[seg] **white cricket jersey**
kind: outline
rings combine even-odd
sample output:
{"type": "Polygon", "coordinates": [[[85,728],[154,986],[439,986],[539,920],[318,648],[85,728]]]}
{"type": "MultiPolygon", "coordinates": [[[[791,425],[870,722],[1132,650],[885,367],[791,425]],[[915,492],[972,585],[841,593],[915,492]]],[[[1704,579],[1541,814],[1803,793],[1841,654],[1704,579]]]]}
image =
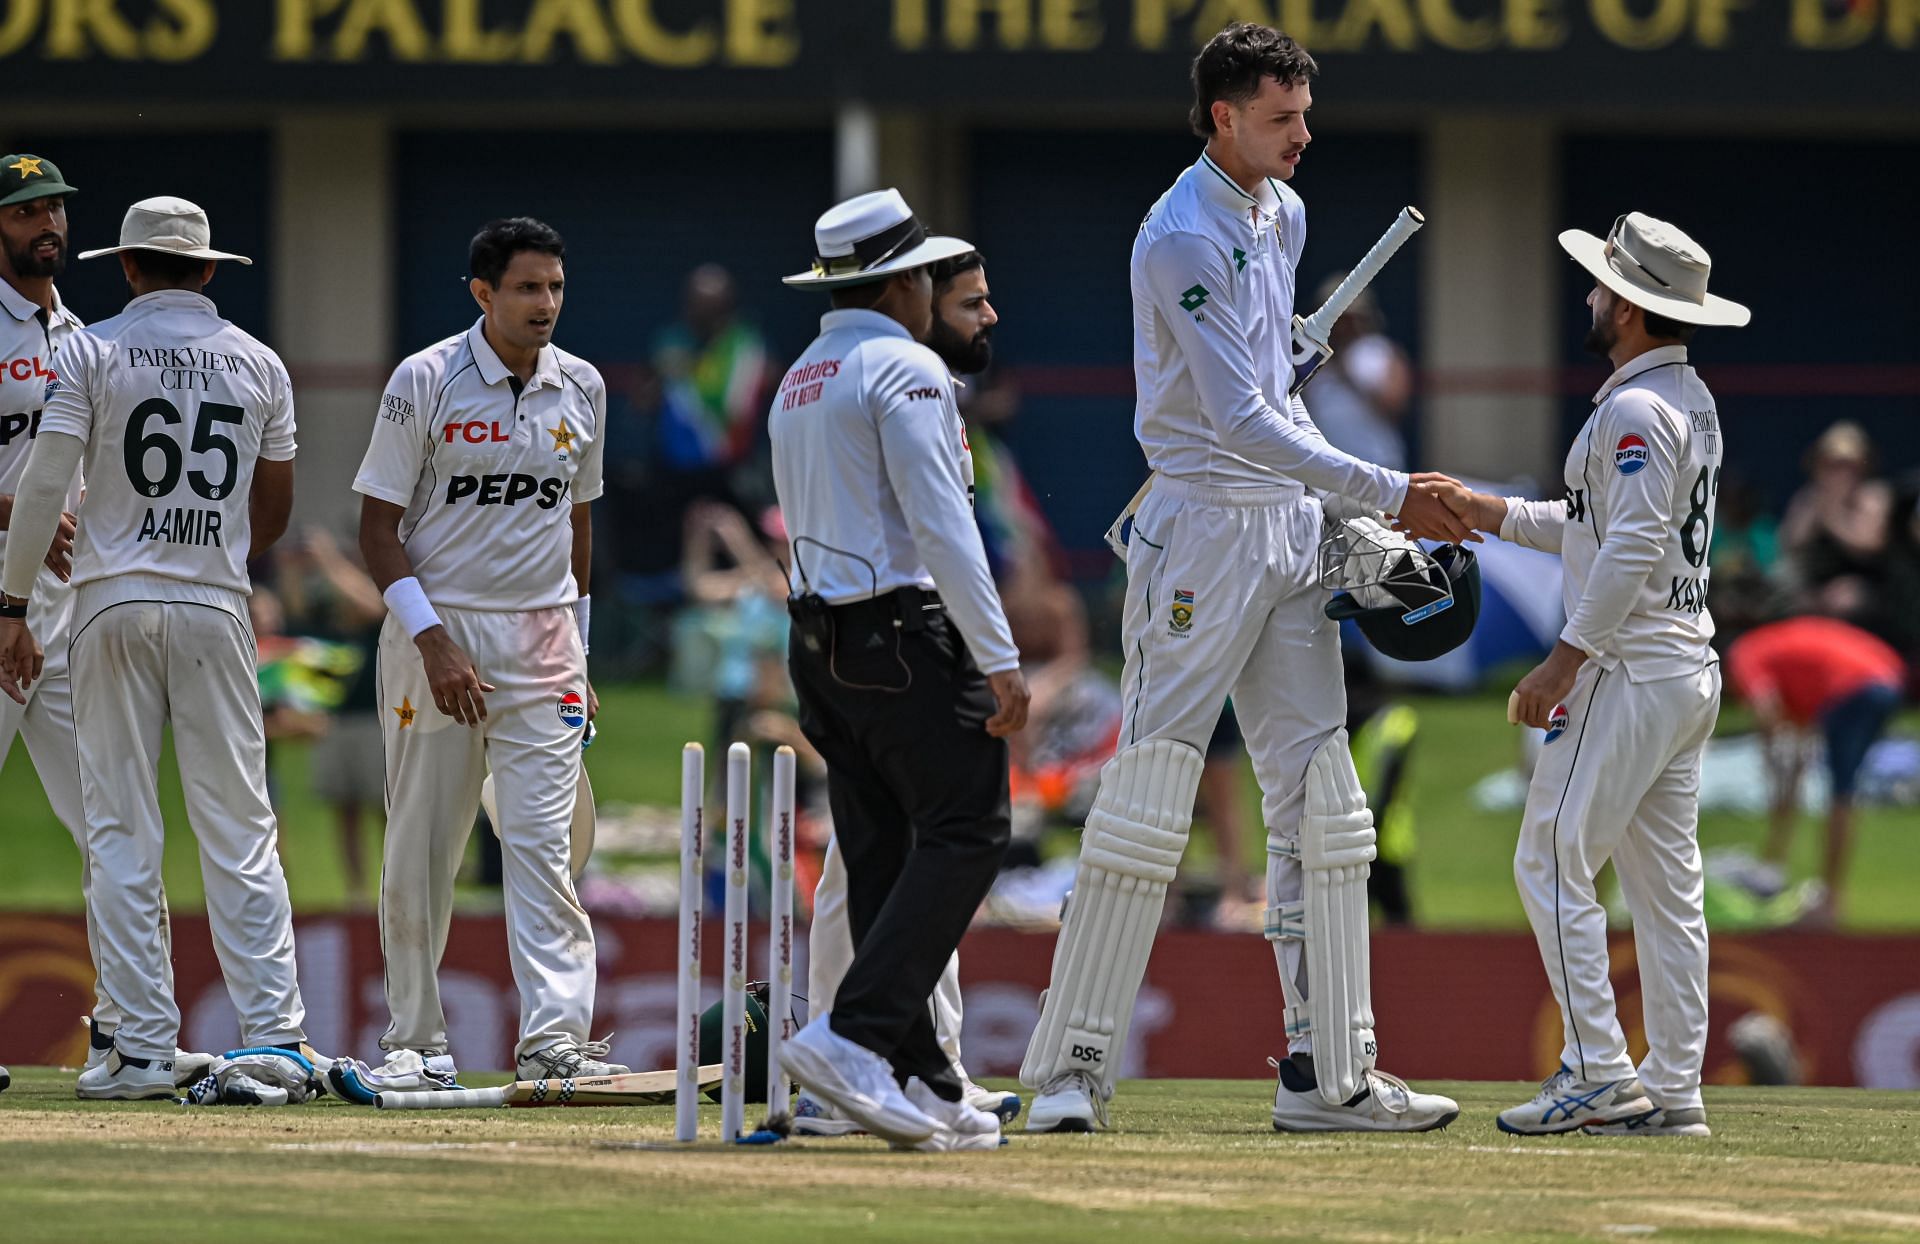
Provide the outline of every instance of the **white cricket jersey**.
{"type": "Polygon", "coordinates": [[[540,349],[532,378],[522,387],[483,336],[484,317],[470,328],[402,361],[385,390],[354,490],[405,508],[398,531],[415,575],[432,604],[474,610],[523,611],[569,605],[580,596],[572,570],[572,505],[600,497],[606,409],[605,382],[593,366],[551,344],[540,349]]]}
{"type": "Polygon", "coordinates": [[[165,289],[134,298],[121,314],[75,333],[60,354],[60,377],[42,415],[41,431],[71,434],[86,443],[83,466],[88,492],[78,520],[73,585],[124,575],[156,576],[247,593],[251,490],[256,460],[289,461],[295,454],[295,419],[290,380],[275,352],[218,315],[215,304],[201,293],[165,289]]]}
{"type": "MultiPolygon", "coordinates": [[[[82,321],[62,304],[56,291],[52,311],[47,313],[4,280],[0,280],[0,495],[15,494],[42,419],[43,406],[56,375],[55,357],[69,338],[84,325],[82,321]]],[[[35,590],[65,588],[50,571],[43,571],[35,590]]],[[[68,496],[67,509],[77,511],[80,495],[80,476],[77,471],[68,496]]],[[[7,532],[0,528],[0,554],[4,553],[7,532]]]]}
{"type": "Polygon", "coordinates": [[[1723,451],[1714,399],[1689,364],[1684,346],[1651,349],[1619,368],[1595,396],[1597,405],[1574,442],[1565,463],[1566,501],[1509,501],[1500,537],[1561,554],[1567,624],[1559,638],[1584,651],[1603,669],[1625,668],[1631,682],[1645,682],[1693,673],[1717,659],[1709,646],[1715,630],[1707,605],[1709,571],[1707,564],[1723,451]]]}
{"type": "Polygon", "coordinates": [[[1297,193],[1269,178],[1248,194],[1204,154],[1156,202],[1139,230],[1132,252],[1131,285],[1134,316],[1135,432],[1151,466],[1162,474],[1205,485],[1268,486],[1290,482],[1346,496],[1377,510],[1398,511],[1408,484],[1406,474],[1361,461],[1327,444],[1301,404],[1288,395],[1297,262],[1305,239],[1305,207],[1297,193]]]}
{"type": "Polygon", "coordinates": [[[792,584],[796,592],[814,591],[833,605],[859,601],[909,585],[936,589],[983,673],[1017,668],[1018,658],[971,507],[971,460],[949,373],[936,354],[889,316],[866,309],[837,309],[823,315],[820,334],[786,373],[773,399],[769,421],[776,491],[793,544],[792,584]]]}

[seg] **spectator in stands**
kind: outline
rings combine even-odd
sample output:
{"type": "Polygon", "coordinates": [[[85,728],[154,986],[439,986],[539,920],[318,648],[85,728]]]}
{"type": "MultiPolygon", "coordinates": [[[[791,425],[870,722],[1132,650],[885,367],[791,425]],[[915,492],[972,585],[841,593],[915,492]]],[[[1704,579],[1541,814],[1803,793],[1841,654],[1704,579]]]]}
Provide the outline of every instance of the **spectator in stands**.
{"type": "Polygon", "coordinates": [[[1893,494],[1886,482],[1873,476],[1873,448],[1864,430],[1849,420],[1830,425],[1810,450],[1805,464],[1809,479],[1790,501],[1780,532],[1781,545],[1792,560],[1803,609],[1871,625],[1879,611],[1893,494]]]}
{"type": "Polygon", "coordinates": [[[1716,504],[1716,523],[1711,537],[1709,557],[1713,614],[1720,647],[1781,611],[1779,528],[1774,518],[1766,512],[1756,487],[1728,467],[1720,486],[1716,504]]]}
{"type": "Polygon", "coordinates": [[[1907,473],[1896,486],[1886,559],[1886,583],[1884,601],[1887,637],[1903,655],[1910,668],[1920,667],[1920,469],[1907,473]]]}
{"type": "Polygon", "coordinates": [[[1827,895],[1810,916],[1813,923],[1831,926],[1838,914],[1851,840],[1856,782],[1862,763],[1899,705],[1907,672],[1897,652],[1873,636],[1838,619],[1808,616],[1761,626],[1732,643],[1725,662],[1730,686],[1750,704],[1773,757],[1778,761],[1772,822],[1764,858],[1784,872],[1796,817],[1803,748],[1777,745],[1787,731],[1818,731],[1823,735],[1830,790],[1824,873],[1827,895]]]}
{"type": "Polygon", "coordinates": [[[693,610],[680,623],[685,642],[698,644],[699,655],[686,654],[690,664],[698,666],[714,704],[713,755],[721,756],[731,740],[793,742],[800,737],[796,724],[790,731],[777,727],[776,718],[792,719],[794,694],[786,668],[788,544],[778,509],[767,509],[757,536],[738,511],[717,502],[695,502],[686,515],[681,575],[693,610]]]}
{"type": "MultiPolygon", "coordinates": [[[[1328,442],[1351,455],[1397,470],[1407,470],[1408,451],[1402,426],[1410,408],[1414,374],[1404,349],[1385,335],[1385,319],[1371,291],[1365,291],[1334,325],[1329,338],[1335,352],[1301,394],[1310,416],[1328,442]]],[[[1315,305],[1324,303],[1347,274],[1339,271],[1328,278],[1315,296],[1315,305]]]]}
{"type": "Polygon", "coordinates": [[[680,320],[663,330],[656,339],[652,362],[661,386],[660,432],[663,466],[679,477],[677,491],[686,503],[698,498],[720,498],[753,512],[771,501],[770,473],[764,447],[764,422],[771,376],[765,342],[757,329],[738,318],[734,280],[725,268],[711,263],[696,268],[687,278],[680,320]]]}

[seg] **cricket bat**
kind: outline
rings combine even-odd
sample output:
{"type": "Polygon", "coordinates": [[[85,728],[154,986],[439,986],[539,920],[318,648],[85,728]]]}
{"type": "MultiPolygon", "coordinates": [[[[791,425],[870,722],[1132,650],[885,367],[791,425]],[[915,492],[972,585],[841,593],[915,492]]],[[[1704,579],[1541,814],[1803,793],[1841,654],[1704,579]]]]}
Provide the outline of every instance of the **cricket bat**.
{"type": "Polygon", "coordinates": [[[1290,395],[1299,393],[1321,366],[1334,353],[1329,339],[1333,326],[1408,239],[1425,224],[1424,216],[1415,207],[1404,207],[1389,228],[1334,291],[1324,305],[1307,317],[1295,316],[1292,329],[1292,351],[1293,377],[1289,390],[1290,395]]]}
{"type": "MultiPolygon", "coordinates": [[[[382,1109],[440,1109],[563,1106],[627,1106],[672,1104],[675,1098],[677,1071],[666,1070],[584,1078],[528,1080],[492,1088],[433,1091],[386,1091],[375,1095],[375,1104],[382,1109]]],[[[702,1091],[716,1086],[722,1081],[722,1064],[699,1066],[697,1077],[702,1091]]]]}

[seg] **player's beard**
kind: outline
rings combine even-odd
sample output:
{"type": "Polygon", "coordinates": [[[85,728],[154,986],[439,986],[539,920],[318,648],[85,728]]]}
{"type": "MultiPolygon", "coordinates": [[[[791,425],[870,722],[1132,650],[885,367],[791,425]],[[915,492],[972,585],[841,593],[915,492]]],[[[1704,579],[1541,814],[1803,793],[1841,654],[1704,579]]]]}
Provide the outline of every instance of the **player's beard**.
{"type": "Polygon", "coordinates": [[[936,314],[927,343],[955,375],[972,375],[985,371],[992,361],[991,328],[983,329],[972,338],[964,337],[936,314]]]}
{"type": "Polygon", "coordinates": [[[1583,348],[1590,353],[1602,358],[1609,358],[1612,350],[1619,340],[1610,320],[1592,323],[1583,342],[1583,348]]]}
{"type": "Polygon", "coordinates": [[[66,267],[67,251],[65,240],[50,232],[31,238],[18,250],[8,250],[7,255],[9,266],[15,275],[24,278],[57,278],[66,267]],[[37,256],[35,251],[39,244],[51,237],[56,243],[55,253],[51,257],[43,259],[37,256]]]}

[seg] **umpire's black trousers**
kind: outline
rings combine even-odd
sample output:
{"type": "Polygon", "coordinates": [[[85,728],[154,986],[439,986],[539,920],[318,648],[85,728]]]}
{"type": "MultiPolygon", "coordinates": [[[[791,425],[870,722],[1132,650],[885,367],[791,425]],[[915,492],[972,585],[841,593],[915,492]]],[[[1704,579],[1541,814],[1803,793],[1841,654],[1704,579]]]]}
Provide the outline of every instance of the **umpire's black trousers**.
{"type": "Polygon", "coordinates": [[[958,1100],[960,1084],[936,1037],[928,1001],[947,962],[992,883],[1011,838],[1007,744],[986,734],[983,724],[996,710],[989,686],[935,597],[910,588],[865,601],[808,612],[796,606],[789,664],[798,697],[801,729],[826,761],[834,829],[846,866],[854,959],[832,1006],[833,1031],[889,1059],[901,1081],[916,1075],[944,1099],[958,1100]]]}

